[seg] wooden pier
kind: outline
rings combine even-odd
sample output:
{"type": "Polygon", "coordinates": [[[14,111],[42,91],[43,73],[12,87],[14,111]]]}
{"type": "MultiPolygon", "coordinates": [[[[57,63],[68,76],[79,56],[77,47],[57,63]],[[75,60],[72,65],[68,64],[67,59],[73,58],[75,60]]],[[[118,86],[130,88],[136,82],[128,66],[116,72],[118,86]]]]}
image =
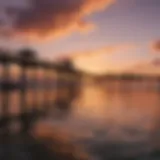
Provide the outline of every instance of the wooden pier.
{"type": "Polygon", "coordinates": [[[43,61],[38,59],[32,50],[28,49],[25,49],[16,54],[9,54],[5,51],[0,50],[0,65],[1,69],[0,78],[0,139],[0,159],[17,159],[27,159],[25,160],[34,159],[55,159],[53,154],[49,156],[49,154],[43,145],[38,143],[28,132],[32,126],[38,119],[42,119],[47,117],[54,107],[61,107],[65,108],[71,102],[78,91],[77,90],[80,83],[80,73],[76,72],[72,67],[70,63],[62,63],[56,64],[43,61]],[[14,103],[10,99],[10,95],[14,92],[18,92],[20,97],[19,98],[19,107],[16,113],[9,111],[12,106],[14,109],[14,103]],[[9,75],[12,71],[12,66],[16,66],[21,73],[16,77],[16,80],[12,80],[12,76],[9,75]],[[11,124],[17,122],[20,124],[20,129],[14,133],[11,128],[11,124]],[[28,105],[27,95],[32,99],[32,103],[28,105]],[[38,74],[41,70],[42,75],[38,74]],[[43,99],[43,101],[39,102],[37,101],[43,99]]]}

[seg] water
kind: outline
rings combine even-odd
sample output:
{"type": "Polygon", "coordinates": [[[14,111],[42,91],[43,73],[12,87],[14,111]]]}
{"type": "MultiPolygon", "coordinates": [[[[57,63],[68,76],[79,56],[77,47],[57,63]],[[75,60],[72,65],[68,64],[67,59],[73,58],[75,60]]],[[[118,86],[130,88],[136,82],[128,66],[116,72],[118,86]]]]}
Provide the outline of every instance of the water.
{"type": "MultiPolygon", "coordinates": [[[[70,109],[61,111],[54,110],[51,114],[47,122],[54,126],[58,126],[68,131],[72,136],[72,141],[75,143],[82,144],[87,151],[95,158],[100,159],[123,159],[126,157],[137,157],[141,159],[145,159],[149,157],[148,154],[159,147],[160,140],[158,134],[160,126],[160,92],[154,90],[134,89],[124,90],[116,89],[112,86],[114,89],[107,88],[106,86],[100,85],[96,83],[91,83],[88,85],[83,85],[81,91],[75,100],[70,105],[70,109]]],[[[14,114],[18,114],[21,108],[20,103],[20,93],[17,91],[10,93],[9,102],[9,113],[14,114]]],[[[36,102],[40,108],[42,106],[39,104],[46,104],[46,102],[52,105],[55,94],[55,91],[48,91],[44,92],[40,91],[36,93],[38,93],[39,97],[36,102]]],[[[26,102],[28,107],[33,106],[35,99],[36,92],[30,90],[27,94],[26,102]]],[[[3,92],[1,94],[0,99],[2,99],[3,92]]],[[[154,159],[153,155],[149,159],[154,159]]]]}
{"type": "MultiPolygon", "coordinates": [[[[160,127],[160,94],[157,90],[143,89],[138,89],[120,90],[113,86],[109,86],[115,89],[108,89],[101,85],[94,83],[83,87],[79,96],[75,100],[72,104],[72,111],[63,119],[50,122],[55,125],[61,126],[70,132],[74,136],[72,137],[76,142],[80,143],[89,150],[94,157],[98,157],[98,159],[112,159],[129,157],[148,158],[148,154],[159,148],[160,138],[158,135],[160,127]]],[[[153,159],[153,156],[149,157],[153,159]]]]}

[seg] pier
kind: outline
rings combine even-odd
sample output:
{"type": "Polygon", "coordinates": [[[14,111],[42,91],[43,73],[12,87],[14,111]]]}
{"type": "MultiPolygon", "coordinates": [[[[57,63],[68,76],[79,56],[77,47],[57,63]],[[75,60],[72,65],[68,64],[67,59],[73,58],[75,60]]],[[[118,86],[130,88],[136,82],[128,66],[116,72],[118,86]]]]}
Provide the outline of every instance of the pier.
{"type": "Polygon", "coordinates": [[[79,72],[75,71],[70,62],[61,63],[57,63],[57,64],[40,60],[38,59],[36,55],[32,50],[28,49],[24,49],[16,54],[9,54],[5,51],[0,50],[0,71],[1,69],[0,78],[0,143],[0,158],[5,159],[27,159],[51,159],[56,158],[56,155],[49,156],[49,154],[45,147],[32,137],[29,132],[33,125],[40,119],[42,120],[47,118],[47,117],[52,111],[56,107],[63,109],[69,107],[70,102],[71,102],[78,91],[78,87],[80,84],[81,75],[79,72]],[[19,73],[15,77],[15,73],[11,74],[13,70],[13,65],[16,69],[14,70],[19,73]],[[16,101],[14,102],[16,93],[18,93],[18,106],[16,101]],[[18,129],[13,129],[17,127],[19,125],[18,129]]]}

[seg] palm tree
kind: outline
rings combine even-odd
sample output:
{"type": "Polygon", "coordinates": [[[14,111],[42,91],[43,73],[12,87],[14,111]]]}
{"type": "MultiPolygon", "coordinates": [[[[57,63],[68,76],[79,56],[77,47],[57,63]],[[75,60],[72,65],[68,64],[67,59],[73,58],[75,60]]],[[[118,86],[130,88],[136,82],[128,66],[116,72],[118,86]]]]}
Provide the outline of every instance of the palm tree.
{"type": "Polygon", "coordinates": [[[70,72],[74,71],[74,69],[73,62],[71,60],[67,59],[65,60],[64,60],[59,63],[60,65],[63,69],[64,70],[68,72],[70,72]]]}
{"type": "Polygon", "coordinates": [[[7,57],[7,52],[3,50],[0,50],[0,63],[1,63],[3,67],[3,71],[2,75],[3,79],[6,79],[6,77],[8,74],[8,69],[6,68],[9,68],[5,66],[9,66],[5,64],[7,64],[8,55],[7,57]]]}
{"type": "MultiPolygon", "coordinates": [[[[35,67],[35,66],[37,62],[37,57],[35,51],[32,50],[27,48],[28,49],[23,49],[19,51],[18,56],[18,61],[19,63],[22,68],[22,77],[21,75],[22,80],[25,80],[26,78],[26,71],[29,66],[35,67]]],[[[25,87],[24,85],[23,88],[25,87]]]]}
{"type": "Polygon", "coordinates": [[[36,52],[30,49],[26,48],[27,49],[23,49],[19,51],[18,56],[17,54],[20,63],[23,68],[24,66],[24,68],[30,65],[32,65],[37,61],[37,57],[36,52]]]}

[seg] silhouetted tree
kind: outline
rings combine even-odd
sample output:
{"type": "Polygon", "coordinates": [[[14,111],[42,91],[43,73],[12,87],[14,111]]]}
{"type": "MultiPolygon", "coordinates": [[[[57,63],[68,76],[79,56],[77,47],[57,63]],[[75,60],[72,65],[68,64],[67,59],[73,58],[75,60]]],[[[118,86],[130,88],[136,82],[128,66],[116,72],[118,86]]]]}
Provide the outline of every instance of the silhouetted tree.
{"type": "Polygon", "coordinates": [[[23,49],[18,52],[18,59],[20,66],[21,64],[22,69],[22,73],[21,78],[24,79],[26,78],[26,72],[28,67],[31,66],[34,68],[35,64],[36,66],[37,60],[36,52],[30,49],[26,48],[27,49],[23,49]]]}
{"type": "Polygon", "coordinates": [[[0,52],[0,62],[2,63],[3,67],[3,77],[5,80],[8,75],[8,67],[9,55],[7,51],[1,49],[0,52]]]}
{"type": "Polygon", "coordinates": [[[18,55],[19,59],[22,63],[21,64],[25,66],[28,65],[32,64],[30,63],[32,62],[33,63],[36,59],[37,61],[37,57],[36,52],[30,49],[26,48],[27,49],[23,49],[19,51],[18,55]]]}
{"type": "Polygon", "coordinates": [[[63,60],[59,63],[61,67],[62,66],[64,70],[65,67],[65,71],[73,71],[74,70],[74,66],[72,61],[70,59],[67,59],[63,60]]]}

